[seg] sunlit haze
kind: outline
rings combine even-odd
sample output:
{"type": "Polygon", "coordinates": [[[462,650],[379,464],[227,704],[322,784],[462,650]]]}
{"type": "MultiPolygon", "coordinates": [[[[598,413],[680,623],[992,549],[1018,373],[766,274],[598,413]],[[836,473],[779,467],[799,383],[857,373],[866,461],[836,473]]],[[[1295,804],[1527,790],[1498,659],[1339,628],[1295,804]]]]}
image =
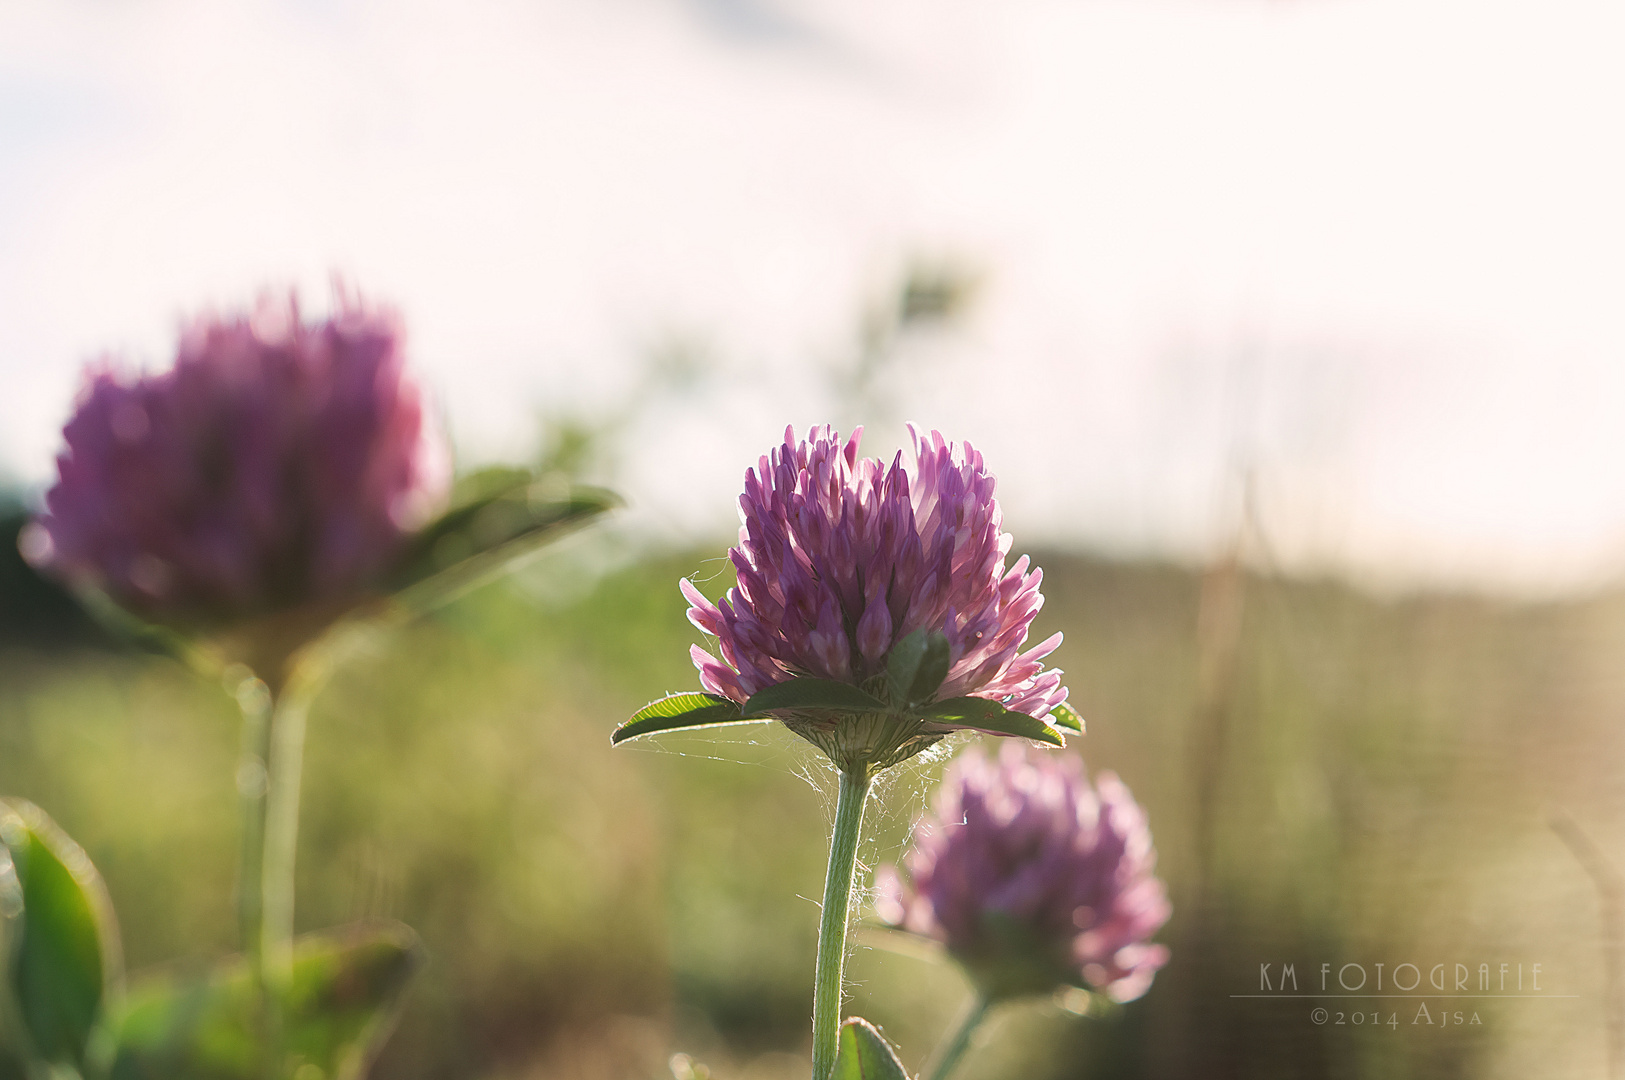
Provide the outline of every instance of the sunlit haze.
{"type": "Polygon", "coordinates": [[[542,416],[614,414],[648,376],[650,354],[682,347],[702,360],[693,384],[650,400],[623,441],[618,479],[643,526],[688,538],[727,529],[743,469],[789,424],[847,420],[828,371],[851,361],[863,312],[917,259],[964,266],[981,284],[963,322],[903,340],[884,387],[895,405],[866,448],[890,457],[907,417],[976,443],[991,461],[1019,540],[1200,557],[1235,531],[1243,476],[1251,476],[1262,548],[1286,565],[1400,583],[1459,583],[1538,591],[1606,581],[1625,566],[1625,64],[1625,10],[1611,0],[1349,0],[1133,2],[758,0],[407,0],[81,3],[16,0],[0,16],[0,473],[35,488],[46,482],[84,361],[109,351],[161,366],[182,316],[293,283],[319,308],[335,272],[405,311],[415,362],[435,390],[465,462],[531,452],[542,416]]]}

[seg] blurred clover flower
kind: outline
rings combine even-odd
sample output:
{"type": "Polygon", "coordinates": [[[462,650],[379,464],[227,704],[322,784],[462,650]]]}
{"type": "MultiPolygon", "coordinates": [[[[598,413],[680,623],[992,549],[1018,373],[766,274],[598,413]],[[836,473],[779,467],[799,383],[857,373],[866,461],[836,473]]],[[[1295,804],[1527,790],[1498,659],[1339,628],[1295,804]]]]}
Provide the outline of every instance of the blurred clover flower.
{"type": "Polygon", "coordinates": [[[1140,997],[1168,958],[1167,948],[1148,941],[1172,914],[1162,883],[1153,874],[1156,856],[1144,814],[1114,774],[1101,773],[1092,789],[1076,756],[1025,752],[1021,746],[1006,745],[996,761],[971,748],[952,763],[935,798],[935,811],[916,825],[904,877],[889,866],[878,875],[877,914],[888,923],[941,942],[991,1001],[1072,986],[1103,992],[1121,1003],[1140,997]]]}
{"type": "Polygon", "coordinates": [[[952,762],[937,793],[934,812],[917,823],[904,876],[887,866],[877,875],[877,915],[887,923],[940,942],[973,982],[977,998],[927,1074],[934,1079],[947,1076],[991,1003],[1071,986],[1103,993],[1122,1003],[1142,996],[1168,958],[1168,949],[1149,940],[1172,914],[1163,885],[1153,874],[1155,855],[1145,817],[1126,787],[1112,773],[1101,773],[1092,790],[1077,757],[1037,753],[1009,743],[994,762],[973,748],[952,762]]]}
{"type": "Polygon", "coordinates": [[[408,537],[442,506],[450,486],[449,455],[418,386],[405,371],[402,330],[397,314],[342,297],[338,313],[324,322],[305,322],[292,296],[263,302],[250,314],[201,317],[183,333],[174,368],[156,375],[123,377],[105,361],[90,370],[58,460],[59,476],[29,544],[34,561],[75,583],[93,586],[143,619],[184,630],[211,631],[274,613],[305,609],[319,627],[365,594],[400,557],[408,537]]]}
{"type": "Polygon", "coordinates": [[[813,1077],[827,1078],[835,1061],[852,882],[865,802],[874,774],[922,751],[958,729],[1064,744],[1061,728],[1081,733],[1083,724],[1067,706],[1060,672],[1041,663],[1061,642],[1060,633],[1021,652],[1041,602],[1040,574],[1024,557],[1006,568],[1012,538],[1003,532],[994,481],[979,452],[910,426],[912,460],[899,453],[891,463],[857,457],[861,428],[845,441],[828,426],[813,428],[804,441],[787,428],[784,443],[746,474],[739,545],[729,551],[739,582],[718,604],[710,603],[689,580],[680,583],[696,627],[716,637],[720,657],[697,646],[691,652],[707,693],[676,694],[650,704],[615,731],[613,742],[676,729],[776,718],[823,751],[839,770],[839,789],[821,917],[813,1009],[813,1077]]]}
{"type": "MultiPolygon", "coordinates": [[[[291,978],[294,868],[305,710],[322,666],[301,667],[297,659],[333,622],[369,598],[391,591],[386,579],[412,558],[413,537],[447,501],[451,459],[418,387],[406,374],[399,316],[340,294],[337,313],[323,322],[305,322],[294,297],[262,300],[252,313],[200,318],[183,332],[173,368],[157,375],[123,377],[106,360],[91,368],[75,412],[65,427],[58,481],[46,496],[46,511],[21,541],[31,561],[148,622],[206,639],[217,658],[245,664],[250,674],[231,677],[244,717],[242,758],[237,773],[243,829],[237,893],[239,924],[267,1031],[280,1032],[281,987],[291,978]]],[[[276,1060],[281,1048],[267,1043],[264,1062],[276,1060]]]]}
{"type": "Polygon", "coordinates": [[[204,316],[184,331],[173,368],[156,375],[122,376],[106,361],[93,366],[65,434],[58,481],[46,496],[46,511],[19,541],[30,561],[139,618],[201,640],[212,660],[231,661],[225,672],[243,711],[243,749],[236,775],[243,826],[237,897],[240,929],[255,987],[261,1074],[281,1074],[284,992],[292,980],[294,874],[306,706],[325,675],[326,662],[306,662],[331,624],[373,601],[400,596],[404,609],[434,603],[504,567],[514,556],[615,504],[613,496],[521,468],[492,467],[463,479],[452,497],[449,451],[418,384],[406,374],[402,322],[392,309],[368,306],[341,290],[333,316],[307,322],[293,296],[265,299],[250,313],[204,316]]]}

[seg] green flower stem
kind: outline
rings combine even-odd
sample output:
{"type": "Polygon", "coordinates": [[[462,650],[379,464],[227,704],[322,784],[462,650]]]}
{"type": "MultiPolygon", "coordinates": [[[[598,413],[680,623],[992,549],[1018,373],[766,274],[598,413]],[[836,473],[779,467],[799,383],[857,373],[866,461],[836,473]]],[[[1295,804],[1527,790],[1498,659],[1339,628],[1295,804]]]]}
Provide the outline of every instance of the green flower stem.
{"type": "Polygon", "coordinates": [[[841,1008],[850,902],[864,807],[872,779],[866,762],[841,770],[834,827],[823,899],[815,977],[813,1019],[813,1080],[828,1080],[835,1062],[841,1008]]]}
{"type": "Polygon", "coordinates": [[[946,1080],[950,1075],[969,1046],[975,1032],[987,1014],[991,1002],[978,992],[967,1004],[957,1022],[952,1035],[940,1045],[933,1057],[933,1062],[920,1074],[928,1080],[946,1080]]]}
{"type": "Polygon", "coordinates": [[[237,888],[238,923],[242,948],[258,983],[262,983],[263,959],[264,896],[263,882],[272,728],[273,699],[269,688],[257,678],[245,677],[237,689],[236,698],[243,714],[241,754],[236,776],[241,822],[241,841],[237,888]]]}
{"type": "Polygon", "coordinates": [[[259,1064],[266,1077],[275,1076],[269,1048],[279,1026],[274,1016],[276,999],[269,981],[265,960],[265,859],[275,703],[272,691],[263,681],[250,675],[243,678],[236,689],[236,698],[243,714],[241,754],[236,776],[241,822],[241,843],[237,887],[239,934],[251,976],[255,1015],[266,1056],[259,1064]]]}
{"type": "Polygon", "coordinates": [[[282,1022],[280,1003],[291,974],[295,862],[305,720],[313,684],[296,676],[274,691],[258,678],[247,678],[238,686],[237,697],[244,716],[242,754],[237,776],[242,822],[242,837],[238,889],[238,919],[244,952],[252,975],[265,1057],[261,1064],[266,1077],[280,1077],[282,1022]]]}
{"type": "Polygon", "coordinates": [[[296,677],[279,697],[274,712],[266,812],[263,876],[263,906],[262,949],[267,973],[279,988],[291,977],[295,872],[303,751],[310,687],[296,677]]]}

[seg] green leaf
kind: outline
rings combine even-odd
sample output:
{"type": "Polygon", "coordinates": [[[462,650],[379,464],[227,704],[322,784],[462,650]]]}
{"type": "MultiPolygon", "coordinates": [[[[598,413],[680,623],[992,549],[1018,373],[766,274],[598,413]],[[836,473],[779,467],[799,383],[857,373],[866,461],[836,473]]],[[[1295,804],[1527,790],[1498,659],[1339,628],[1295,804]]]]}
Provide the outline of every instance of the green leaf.
{"type": "Polygon", "coordinates": [[[523,466],[491,465],[467,473],[458,478],[454,486],[450,503],[455,508],[461,508],[513,492],[536,482],[538,475],[533,469],[523,466]]]}
{"type": "Polygon", "coordinates": [[[1085,725],[1081,716],[1068,704],[1064,702],[1052,708],[1047,718],[1051,725],[1081,735],[1085,733],[1085,725]]]}
{"type": "Polygon", "coordinates": [[[79,584],[70,591],[90,618],[121,645],[147,653],[171,658],[196,669],[201,662],[196,646],[183,632],[148,621],[122,607],[105,592],[89,584],[79,584]]]}
{"type": "Polygon", "coordinates": [[[992,734],[1027,738],[1057,746],[1064,746],[1064,737],[1057,729],[1044,721],[1023,713],[1008,710],[998,703],[979,697],[961,697],[935,703],[919,711],[919,715],[930,722],[956,728],[970,728],[992,734]]]}
{"type": "Polygon", "coordinates": [[[459,482],[453,507],[416,534],[384,586],[410,607],[427,608],[446,601],[502,573],[515,560],[531,552],[569,528],[577,526],[621,504],[619,497],[601,489],[568,485],[525,469],[494,467],[471,474],[459,482]]]}
{"type": "Polygon", "coordinates": [[[0,913],[20,919],[7,933],[12,951],[5,974],[33,1054],[48,1061],[83,1066],[94,1028],[122,972],[116,926],[102,881],[85,853],[38,808],[21,800],[0,801],[0,852],[6,865],[0,867],[0,913]]]}
{"type": "Polygon", "coordinates": [[[895,1053],[876,1028],[864,1019],[853,1017],[844,1022],[839,1033],[836,1059],[829,1080],[909,1080],[908,1075],[895,1053]]]}
{"type": "MultiPolygon", "coordinates": [[[[291,1079],[317,1075],[332,1080],[358,1080],[391,1032],[400,1009],[404,991],[423,959],[416,937],[407,927],[392,923],[349,926],[304,936],[295,942],[291,979],[281,995],[285,1058],[275,1075],[291,1079]]],[[[242,959],[236,956],[194,978],[159,977],[132,989],[116,1022],[117,1051],[109,1080],[264,1080],[260,1059],[265,1036],[249,970],[242,959]]]]}
{"type": "Polygon", "coordinates": [[[726,698],[713,694],[693,692],[676,694],[651,702],[615,730],[611,736],[612,745],[643,736],[664,731],[760,721],[770,718],[744,715],[738,705],[726,698]]]}
{"type": "Polygon", "coordinates": [[[922,628],[909,634],[894,645],[887,659],[887,674],[894,701],[907,704],[928,700],[941,685],[947,674],[951,663],[949,642],[939,630],[922,628]]]}
{"type": "Polygon", "coordinates": [[[806,710],[828,710],[846,712],[884,712],[888,709],[883,702],[853,685],[832,680],[806,677],[793,679],[766,687],[747,700],[741,710],[747,717],[779,711],[806,710]]]}

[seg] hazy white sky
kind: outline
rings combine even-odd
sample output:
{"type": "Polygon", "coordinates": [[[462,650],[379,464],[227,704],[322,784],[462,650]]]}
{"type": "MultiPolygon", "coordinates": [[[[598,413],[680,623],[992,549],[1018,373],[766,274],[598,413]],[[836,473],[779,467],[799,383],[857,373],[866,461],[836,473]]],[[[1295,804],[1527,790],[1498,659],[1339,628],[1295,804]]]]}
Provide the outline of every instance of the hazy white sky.
{"type": "MultiPolygon", "coordinates": [[[[648,525],[691,533],[727,522],[743,469],[784,427],[824,420],[835,406],[820,368],[850,353],[857,311],[911,254],[948,255],[980,267],[985,285],[968,324],[905,350],[895,387],[903,413],[979,443],[998,472],[1017,543],[1062,538],[1191,554],[1224,528],[1236,462],[1253,467],[1266,534],[1285,560],[1402,580],[1443,579],[1543,588],[1591,581],[1625,567],[1625,63],[1625,10],[1614,0],[1203,0],[895,0],[348,0],[129,0],[124,3],[7,1],[0,9],[0,468],[32,484],[45,481],[83,360],[110,348],[161,365],[183,312],[246,301],[263,284],[297,283],[319,300],[333,270],[406,310],[418,365],[438,392],[466,458],[524,453],[549,408],[611,408],[637,385],[642,355],[673,335],[704,346],[716,368],[699,390],[646,411],[622,478],[648,525]]],[[[890,453],[897,433],[884,425],[870,451],[890,453]]]]}

